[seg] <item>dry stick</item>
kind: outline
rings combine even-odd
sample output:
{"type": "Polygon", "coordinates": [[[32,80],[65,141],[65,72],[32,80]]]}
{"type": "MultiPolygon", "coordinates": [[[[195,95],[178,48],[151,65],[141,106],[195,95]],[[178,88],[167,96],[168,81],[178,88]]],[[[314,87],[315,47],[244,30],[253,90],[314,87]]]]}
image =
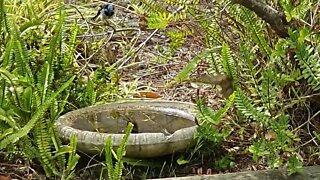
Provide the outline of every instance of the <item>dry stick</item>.
{"type": "Polygon", "coordinates": [[[155,29],[151,34],[151,35],[148,36],[146,40],[139,45],[134,51],[133,53],[126,53],[129,55],[127,55],[122,59],[124,59],[122,63],[119,65],[118,70],[122,69],[124,65],[124,64],[128,62],[132,56],[132,54],[135,54],[140,51],[151,38],[159,29],[155,29]]]}
{"type": "Polygon", "coordinates": [[[265,3],[260,0],[232,0],[233,3],[241,5],[253,11],[261,18],[269,24],[271,25],[271,26],[276,32],[280,37],[287,37],[288,35],[287,31],[288,29],[288,23],[286,23],[285,17],[283,13],[272,8],[272,7],[265,3]]]}
{"type": "Polygon", "coordinates": [[[306,121],[302,124],[296,128],[291,132],[293,132],[297,131],[297,130],[306,125],[307,125],[308,133],[311,137],[311,139],[305,143],[299,146],[297,149],[299,149],[307,144],[310,144],[308,143],[312,142],[318,146],[319,146],[317,142],[315,141],[316,137],[314,137],[310,131],[310,123],[313,127],[314,126],[311,122],[311,120],[317,116],[320,112],[319,110],[317,113],[316,113],[311,117],[310,118],[310,113],[309,109],[307,109],[308,111],[308,120],[306,121]]]}
{"type": "Polygon", "coordinates": [[[318,112],[314,114],[311,118],[307,118],[309,119],[303,123],[299,126],[293,130],[293,132],[297,131],[299,129],[304,126],[308,123],[310,123],[311,120],[315,118],[319,113],[320,115],[320,111],[318,111],[318,112]]]}
{"type": "MultiPolygon", "coordinates": [[[[310,114],[311,114],[309,108],[307,109],[308,111],[308,122],[310,123],[307,123],[307,127],[308,133],[311,137],[313,141],[317,146],[319,146],[317,142],[314,140],[313,140],[314,138],[311,132],[310,131],[310,124],[314,126],[311,122],[310,119],[311,121],[310,114]]],[[[315,117],[314,115],[313,117],[315,117]]]]}

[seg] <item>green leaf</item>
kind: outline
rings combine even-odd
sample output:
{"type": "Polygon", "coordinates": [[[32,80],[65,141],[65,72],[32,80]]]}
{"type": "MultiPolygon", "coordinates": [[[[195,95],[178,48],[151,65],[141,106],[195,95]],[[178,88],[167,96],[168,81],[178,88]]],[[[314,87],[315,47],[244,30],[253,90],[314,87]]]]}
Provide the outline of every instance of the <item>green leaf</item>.
{"type": "Polygon", "coordinates": [[[185,160],[182,155],[177,161],[178,165],[182,165],[187,164],[191,161],[188,160],[185,160]]]}
{"type": "Polygon", "coordinates": [[[28,86],[28,87],[24,89],[23,96],[22,101],[23,99],[23,105],[24,111],[29,112],[31,111],[32,105],[32,87],[28,86]]]}
{"type": "Polygon", "coordinates": [[[112,154],[112,139],[110,135],[106,140],[105,151],[105,157],[107,168],[108,176],[110,180],[113,179],[114,175],[113,169],[112,154]]]}

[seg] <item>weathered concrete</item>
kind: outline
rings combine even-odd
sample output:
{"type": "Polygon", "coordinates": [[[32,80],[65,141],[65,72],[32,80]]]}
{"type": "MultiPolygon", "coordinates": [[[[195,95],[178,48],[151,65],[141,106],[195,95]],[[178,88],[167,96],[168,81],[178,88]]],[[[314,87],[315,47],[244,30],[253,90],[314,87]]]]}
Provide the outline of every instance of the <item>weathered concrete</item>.
{"type": "Polygon", "coordinates": [[[289,176],[288,177],[287,172],[285,169],[273,170],[251,171],[235,173],[217,174],[213,175],[191,176],[186,177],[164,178],[160,180],[320,180],[320,166],[311,166],[309,167],[304,167],[302,172],[289,176]]]}
{"type": "Polygon", "coordinates": [[[171,154],[175,152],[183,151],[190,145],[194,144],[194,134],[196,131],[196,127],[194,109],[194,104],[179,102],[160,100],[137,100],[130,102],[120,102],[93,106],[80,109],[67,113],[59,118],[56,124],[59,134],[63,141],[68,142],[72,135],[75,134],[77,138],[77,149],[87,153],[100,154],[105,147],[105,141],[111,135],[114,149],[118,148],[122,140],[128,122],[134,123],[134,128],[128,139],[126,147],[126,157],[132,157],[143,158],[156,157],[171,154]]]}

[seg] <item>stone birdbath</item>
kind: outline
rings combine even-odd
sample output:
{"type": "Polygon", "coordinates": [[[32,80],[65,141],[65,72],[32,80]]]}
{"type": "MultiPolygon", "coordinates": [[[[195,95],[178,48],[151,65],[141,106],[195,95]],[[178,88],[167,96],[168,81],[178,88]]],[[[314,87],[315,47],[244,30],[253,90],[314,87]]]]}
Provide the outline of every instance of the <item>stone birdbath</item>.
{"type": "Polygon", "coordinates": [[[118,147],[124,135],[124,130],[126,129],[128,122],[132,122],[134,126],[133,130],[128,139],[126,149],[126,157],[145,158],[156,157],[171,154],[175,152],[183,151],[189,146],[194,144],[194,135],[196,128],[194,109],[194,105],[189,103],[171,101],[157,100],[136,100],[136,101],[112,103],[88,107],[80,109],[67,113],[59,118],[56,123],[59,134],[63,141],[68,142],[74,133],[78,141],[77,148],[82,151],[92,154],[98,154],[104,149],[107,136],[112,136],[113,145],[115,149],[118,147]]]}

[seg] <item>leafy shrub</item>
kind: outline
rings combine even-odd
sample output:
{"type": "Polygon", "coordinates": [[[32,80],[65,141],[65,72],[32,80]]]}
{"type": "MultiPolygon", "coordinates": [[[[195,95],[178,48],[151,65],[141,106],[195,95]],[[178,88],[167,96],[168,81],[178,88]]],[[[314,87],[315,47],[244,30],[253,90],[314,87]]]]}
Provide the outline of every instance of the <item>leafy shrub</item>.
{"type": "MultiPolygon", "coordinates": [[[[235,93],[229,97],[233,100],[227,99],[226,105],[216,112],[209,109],[203,102],[198,104],[199,133],[198,137],[220,144],[228,138],[229,133],[218,131],[219,127],[227,125],[222,120],[228,110],[232,112],[227,119],[232,119],[233,125],[240,126],[241,132],[231,132],[236,134],[245,132],[254,126],[254,132],[248,140],[251,144],[247,148],[247,152],[251,153],[253,160],[264,162],[270,167],[275,168],[287,165],[290,174],[299,171],[303,162],[300,154],[302,146],[297,147],[297,145],[303,143],[297,132],[307,124],[312,124],[309,117],[296,118],[296,109],[300,112],[308,111],[311,117],[310,110],[317,112],[320,107],[309,99],[301,97],[319,96],[312,93],[318,93],[319,87],[319,34],[316,29],[319,17],[313,4],[317,1],[302,1],[295,3],[288,1],[270,1],[265,4],[261,2],[262,7],[272,7],[278,10],[279,22],[283,23],[282,27],[276,26],[258,11],[256,7],[249,9],[254,1],[222,1],[208,2],[190,1],[186,2],[174,1],[162,1],[152,2],[148,0],[143,0],[141,8],[147,16],[150,15],[149,27],[163,28],[182,20],[193,18],[205,32],[205,41],[207,49],[195,57],[176,77],[170,85],[194,79],[192,72],[200,62],[207,62],[210,66],[210,74],[225,74],[232,80],[235,88],[235,93]],[[175,13],[168,11],[168,7],[180,7],[179,18],[175,18],[175,13]],[[166,19],[157,17],[155,11],[163,17],[172,17],[166,19]],[[314,103],[314,107],[305,104],[314,103]],[[233,103],[236,109],[230,108],[233,103]]],[[[315,139],[308,129],[309,133],[302,136],[315,139]]],[[[318,151],[316,141],[313,149],[318,151]]],[[[175,35],[170,38],[181,38],[175,35]]]]}

